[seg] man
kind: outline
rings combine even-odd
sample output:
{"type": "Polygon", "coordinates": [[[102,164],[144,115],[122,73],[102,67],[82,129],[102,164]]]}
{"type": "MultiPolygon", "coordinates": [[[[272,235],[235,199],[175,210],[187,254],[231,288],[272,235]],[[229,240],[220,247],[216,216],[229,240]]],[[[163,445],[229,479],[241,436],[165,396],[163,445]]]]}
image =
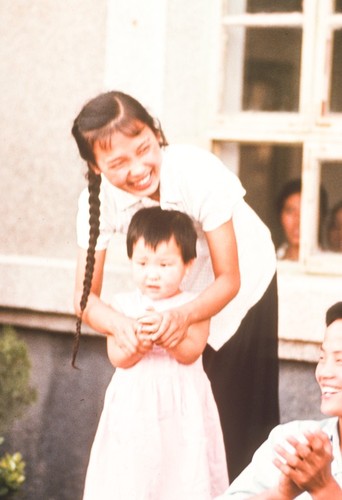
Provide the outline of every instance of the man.
{"type": "Polygon", "coordinates": [[[316,378],[321,390],[321,412],[330,417],[321,421],[294,421],[275,427],[267,439],[255,453],[251,462],[218,500],[240,500],[244,499],[267,500],[287,500],[295,498],[321,500],[342,500],[342,463],[340,437],[342,430],[342,302],[338,302],[327,310],[326,317],[326,330],[316,371],[316,378]]]}

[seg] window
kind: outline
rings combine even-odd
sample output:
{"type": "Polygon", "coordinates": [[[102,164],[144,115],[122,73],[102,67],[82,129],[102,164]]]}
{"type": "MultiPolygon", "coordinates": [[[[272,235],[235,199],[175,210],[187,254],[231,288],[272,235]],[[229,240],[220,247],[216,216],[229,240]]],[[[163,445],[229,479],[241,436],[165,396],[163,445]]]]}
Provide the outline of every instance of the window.
{"type": "Polygon", "coordinates": [[[339,233],[338,224],[331,221],[332,213],[342,200],[342,91],[342,0],[242,0],[221,0],[220,65],[217,84],[215,111],[211,136],[213,149],[239,176],[247,192],[246,199],[270,228],[276,247],[281,246],[284,235],[277,207],[277,196],[288,181],[297,179],[301,182],[300,203],[300,240],[299,265],[309,272],[342,273],[342,228],[340,250],[337,242],[339,233]],[[334,243],[329,242],[329,229],[333,236],[334,243]]]}

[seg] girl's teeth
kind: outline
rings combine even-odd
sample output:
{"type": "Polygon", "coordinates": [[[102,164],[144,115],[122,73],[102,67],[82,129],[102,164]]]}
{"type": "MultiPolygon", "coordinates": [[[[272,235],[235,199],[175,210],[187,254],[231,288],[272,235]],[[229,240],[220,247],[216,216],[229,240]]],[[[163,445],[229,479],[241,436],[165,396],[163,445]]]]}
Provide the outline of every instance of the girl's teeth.
{"type": "Polygon", "coordinates": [[[143,178],[143,179],[136,183],[137,187],[138,186],[144,185],[147,181],[148,182],[150,175],[149,173],[148,175],[143,178]]]}

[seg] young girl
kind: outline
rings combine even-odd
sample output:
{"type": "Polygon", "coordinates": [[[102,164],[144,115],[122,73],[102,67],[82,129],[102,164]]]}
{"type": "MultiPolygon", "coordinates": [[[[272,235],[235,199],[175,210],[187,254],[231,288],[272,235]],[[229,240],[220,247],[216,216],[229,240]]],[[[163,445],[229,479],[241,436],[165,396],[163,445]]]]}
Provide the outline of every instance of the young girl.
{"type": "Polygon", "coordinates": [[[189,217],[177,211],[163,211],[158,206],[139,210],[133,217],[127,233],[127,253],[131,260],[133,277],[138,290],[116,295],[113,302],[114,308],[133,318],[140,351],[132,354],[121,348],[112,335],[107,338],[108,357],[117,368],[107,390],[104,407],[92,449],[85,485],[84,500],[208,500],[224,492],[228,484],[224,445],[216,406],[207,377],[202,366],[201,353],[205,347],[209,331],[209,321],[205,320],[189,328],[186,336],[176,347],[165,349],[153,342],[153,332],[157,330],[162,316],[156,312],[183,304],[192,299],[192,294],[180,291],[181,282],[190,269],[196,256],[196,232],[189,217]]]}
{"type": "Polygon", "coordinates": [[[168,145],[159,125],[139,102],[122,92],[110,92],[100,95],[86,104],[75,120],[72,131],[82,157],[88,164],[88,188],[80,196],[77,228],[79,249],[76,281],[75,304],[78,317],[77,338],[82,318],[97,331],[114,336],[116,342],[126,354],[137,354],[141,349],[135,331],[135,322],[129,317],[116,311],[100,299],[106,249],[114,232],[126,232],[132,215],[143,206],[159,205],[164,209],[176,209],[189,215],[194,222],[198,236],[198,257],[184,282],[184,290],[195,292],[196,297],[189,302],[169,308],[162,313],[160,325],[154,336],[164,348],[174,347],[186,337],[189,326],[211,318],[210,336],[203,356],[204,366],[211,382],[221,421],[227,454],[230,479],[234,478],[249,462],[254,451],[266,438],[270,430],[279,423],[278,390],[276,257],[269,230],[243,199],[245,192],[238,178],[232,173],[210,152],[188,145],[168,145]]]}

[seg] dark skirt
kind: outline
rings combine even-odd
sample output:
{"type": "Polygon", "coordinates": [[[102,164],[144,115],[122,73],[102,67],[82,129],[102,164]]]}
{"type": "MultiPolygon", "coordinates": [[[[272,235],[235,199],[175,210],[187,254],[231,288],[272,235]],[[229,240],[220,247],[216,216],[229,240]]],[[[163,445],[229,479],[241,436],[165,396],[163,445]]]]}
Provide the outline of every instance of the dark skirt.
{"type": "Polygon", "coordinates": [[[248,465],[254,452],[267,437],[271,429],[279,423],[278,381],[279,377],[278,346],[278,306],[277,279],[275,275],[262,298],[249,310],[235,334],[217,352],[208,345],[203,353],[203,362],[204,368],[211,382],[213,393],[218,407],[225,444],[230,482],[248,465]]]}

